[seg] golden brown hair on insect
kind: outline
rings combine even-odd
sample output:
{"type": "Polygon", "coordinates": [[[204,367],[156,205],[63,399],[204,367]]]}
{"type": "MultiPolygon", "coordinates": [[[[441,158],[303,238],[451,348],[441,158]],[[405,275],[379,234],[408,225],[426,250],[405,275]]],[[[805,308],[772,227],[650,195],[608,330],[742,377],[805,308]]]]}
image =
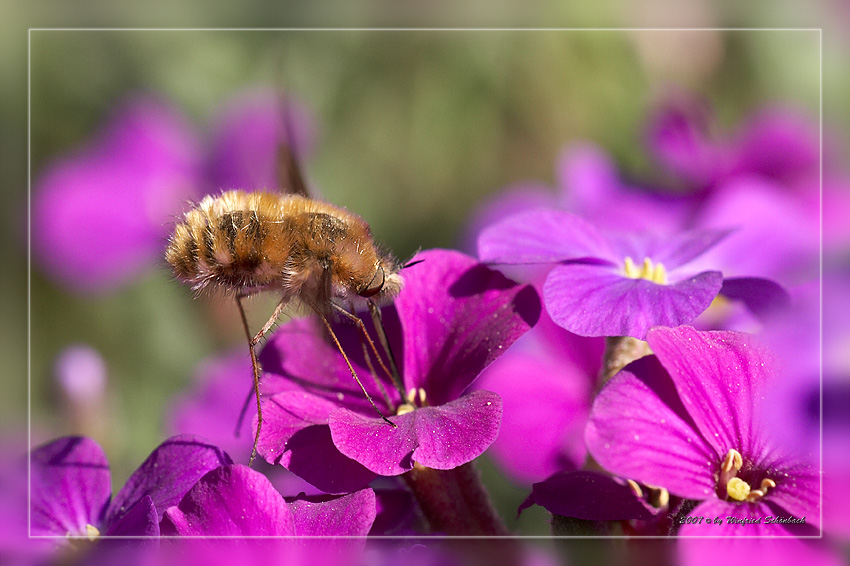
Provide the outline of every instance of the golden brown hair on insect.
{"type": "MultiPolygon", "coordinates": [[[[258,415],[258,423],[249,464],[253,464],[263,421],[259,390],[260,370],[254,347],[272,327],[288,304],[306,307],[321,319],[332,340],[343,355],[352,375],[375,410],[389,425],[396,426],[382,414],[361,382],[331,327],[327,315],[336,312],[355,322],[381,364],[399,388],[403,389],[390,354],[391,371],[387,369],[354,309],[368,307],[377,322],[377,306],[393,299],[401,289],[402,281],[396,261],[377,246],[367,223],[360,217],[334,205],[297,194],[228,190],[216,196],[207,196],[176,225],[167,246],[166,258],[178,280],[189,286],[197,293],[221,291],[235,298],[249,345],[258,415]],[[241,299],[263,291],[275,292],[281,297],[270,318],[255,335],[251,334],[241,299]],[[351,313],[341,305],[350,305],[351,313]]],[[[305,186],[290,151],[285,150],[295,171],[289,173],[288,187],[295,178],[299,193],[305,186]]]]}

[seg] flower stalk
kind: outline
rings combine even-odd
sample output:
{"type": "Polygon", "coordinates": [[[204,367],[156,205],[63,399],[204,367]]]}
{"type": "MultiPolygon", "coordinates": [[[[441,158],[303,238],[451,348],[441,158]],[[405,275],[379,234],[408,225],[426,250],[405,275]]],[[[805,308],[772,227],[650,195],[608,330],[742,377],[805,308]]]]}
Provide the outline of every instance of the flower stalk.
{"type": "Polygon", "coordinates": [[[494,509],[488,493],[480,480],[480,475],[471,462],[449,470],[439,470],[415,464],[413,469],[402,475],[415,496],[425,517],[429,522],[432,532],[440,532],[454,536],[507,536],[509,532],[494,509]]]}

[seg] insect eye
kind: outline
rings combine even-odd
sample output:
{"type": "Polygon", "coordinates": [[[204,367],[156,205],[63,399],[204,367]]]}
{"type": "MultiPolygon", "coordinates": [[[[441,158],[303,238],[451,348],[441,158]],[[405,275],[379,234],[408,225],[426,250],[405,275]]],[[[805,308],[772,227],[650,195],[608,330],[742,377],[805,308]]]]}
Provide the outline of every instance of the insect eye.
{"type": "Polygon", "coordinates": [[[385,279],[384,269],[379,264],[372,278],[365,288],[358,293],[361,297],[370,297],[375,295],[380,292],[384,285],[385,279]]]}

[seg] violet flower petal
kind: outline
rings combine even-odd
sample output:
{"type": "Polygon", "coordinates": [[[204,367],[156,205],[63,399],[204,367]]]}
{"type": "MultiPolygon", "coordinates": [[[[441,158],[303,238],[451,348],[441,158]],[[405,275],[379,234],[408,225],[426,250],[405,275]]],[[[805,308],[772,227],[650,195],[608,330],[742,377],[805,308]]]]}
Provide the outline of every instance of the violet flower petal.
{"type": "Polygon", "coordinates": [[[771,489],[767,497],[768,501],[784,511],[783,515],[790,515],[798,518],[806,517],[806,524],[816,527],[820,527],[820,474],[815,466],[802,464],[792,465],[787,464],[777,468],[778,474],[776,487],[771,489]]]}
{"type": "Polygon", "coordinates": [[[262,474],[242,465],[227,465],[208,472],[186,494],[177,506],[169,508],[165,513],[161,527],[163,534],[175,534],[183,536],[258,536],[262,535],[281,536],[295,535],[295,525],[292,513],[283,498],[274,488],[269,480],[262,474]]]}
{"type": "Polygon", "coordinates": [[[765,435],[756,430],[758,423],[753,414],[753,399],[760,399],[764,392],[764,385],[774,371],[772,354],[748,335],[734,332],[700,332],[691,327],[657,328],[648,332],[647,341],[671,377],[684,407],[694,421],[698,430],[721,460],[732,448],[759,461],[774,448],[765,445],[765,435]]]}
{"type": "Polygon", "coordinates": [[[347,495],[336,497],[309,497],[300,496],[294,500],[288,502],[295,521],[295,532],[299,536],[367,536],[376,517],[376,496],[372,489],[366,488],[347,495]]]}
{"type": "Polygon", "coordinates": [[[404,332],[404,376],[406,388],[423,388],[428,394],[427,402],[432,406],[440,405],[458,398],[482,371],[537,322],[540,312],[539,298],[532,287],[519,285],[461,253],[443,250],[430,250],[416,255],[421,262],[404,270],[405,288],[395,303],[404,332]]]}
{"type": "Polygon", "coordinates": [[[638,359],[612,378],[595,398],[585,435],[588,450],[597,462],[605,469],[619,476],[633,479],[640,483],[663,486],[673,494],[688,498],[701,500],[714,493],[716,487],[713,479],[719,460],[711,445],[696,433],[693,422],[677,397],[672,383],[656,357],[638,359]]]}
{"type": "MultiPolygon", "coordinates": [[[[261,387],[264,396],[286,390],[303,391],[316,397],[332,401],[335,407],[341,405],[354,410],[373,411],[335,345],[326,338],[328,332],[315,317],[291,321],[277,330],[260,353],[259,359],[264,371],[261,387]]],[[[362,383],[381,409],[388,411],[380,391],[363,356],[361,335],[354,324],[334,324],[334,331],[362,383]]],[[[376,368],[386,391],[395,404],[399,404],[400,396],[380,370],[376,368]]],[[[397,328],[397,317],[388,309],[384,309],[384,324],[391,338],[395,333],[390,330],[397,328]]],[[[398,356],[403,353],[403,348],[391,341],[392,350],[398,356]]],[[[371,328],[371,321],[366,321],[367,328],[371,328]]]]}
{"type": "Polygon", "coordinates": [[[650,233],[641,234],[633,233],[608,235],[611,246],[621,263],[629,256],[637,264],[641,263],[646,256],[656,263],[662,263],[668,272],[672,271],[694,260],[715,246],[727,237],[734,230],[717,230],[699,229],[669,234],[662,234],[650,233]]]}
{"type": "Polygon", "coordinates": [[[658,512],[636,494],[624,481],[606,474],[592,471],[558,472],[544,481],[533,484],[533,494],[534,502],[556,515],[594,521],[651,520],[658,512]]]}
{"type": "Polygon", "coordinates": [[[721,272],[704,272],[685,280],[668,285],[660,285],[644,279],[629,279],[602,266],[568,264],[556,266],[549,274],[543,288],[544,302],[549,314],[556,323],[573,333],[583,336],[631,336],[643,339],[650,327],[658,325],[675,326],[689,322],[706,310],[723,285],[721,272]]]}
{"type": "Polygon", "coordinates": [[[149,495],[145,495],[116,520],[111,522],[102,534],[106,536],[137,536],[156,537],[160,536],[159,522],[161,518],[158,514],[153,500],[149,495]]]}
{"type": "Polygon", "coordinates": [[[100,446],[93,440],[83,437],[64,437],[31,451],[31,535],[64,536],[69,533],[73,535],[88,535],[86,525],[100,527],[111,493],[109,464],[100,446]]]}
{"type": "Polygon", "coordinates": [[[369,418],[345,409],[338,409],[330,415],[329,422],[334,443],[342,453],[356,460],[375,473],[386,476],[399,475],[412,469],[414,462],[433,469],[452,469],[474,459],[486,450],[497,436],[502,413],[502,403],[497,394],[486,391],[474,391],[468,395],[443,405],[420,408],[405,414],[389,417],[396,427],[392,427],[379,418],[369,418]]]}
{"type": "Polygon", "coordinates": [[[790,306],[791,302],[788,292],[779,284],[769,279],[754,277],[737,277],[724,279],[720,294],[732,300],[741,300],[751,312],[762,319],[781,310],[790,306]]]}
{"type": "Polygon", "coordinates": [[[622,259],[614,255],[606,238],[601,235],[595,226],[576,215],[567,212],[554,210],[535,210],[514,215],[494,224],[482,232],[478,244],[478,256],[483,262],[510,264],[557,262],[568,260],[579,260],[587,258],[599,258],[615,263],[622,259]]]}
{"type": "Polygon", "coordinates": [[[279,464],[326,493],[346,493],[362,488],[377,476],[357,462],[343,455],[334,444],[327,424],[329,415],[338,406],[323,398],[297,391],[285,391],[263,400],[264,421],[257,452],[272,464],[279,464]]]}
{"type": "Polygon", "coordinates": [[[190,435],[179,435],[168,439],[158,446],[130,477],[112,501],[107,515],[109,522],[117,521],[138,501],[146,496],[151,496],[160,520],[166,509],[178,503],[192,486],[209,471],[232,462],[229,456],[219,448],[197,437],[190,435]]]}

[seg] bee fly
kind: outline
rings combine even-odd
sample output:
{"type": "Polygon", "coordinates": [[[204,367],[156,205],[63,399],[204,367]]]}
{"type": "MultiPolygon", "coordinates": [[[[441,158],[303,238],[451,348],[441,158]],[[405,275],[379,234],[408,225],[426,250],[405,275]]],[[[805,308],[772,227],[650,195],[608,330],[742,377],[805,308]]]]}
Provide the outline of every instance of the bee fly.
{"type": "MultiPolygon", "coordinates": [[[[343,304],[368,307],[378,328],[380,319],[377,306],[393,299],[401,289],[400,265],[374,243],[369,225],[361,218],[340,207],[308,197],[305,183],[289,146],[284,143],[280,149],[281,178],[292,194],[230,190],[215,196],[207,196],[176,225],[167,245],[166,258],[178,280],[190,286],[195,292],[222,291],[235,297],[249,346],[258,416],[258,421],[249,466],[253,463],[263,421],[259,389],[260,369],[254,347],[272,327],[288,304],[305,307],[319,317],[345,360],[352,375],[373,407],[386,422],[395,427],[379,410],[361,382],[330,325],[328,315],[335,311],[355,322],[385,371],[392,376],[397,388],[401,385],[392,355],[388,355],[391,370],[387,369],[359,317],[343,308],[343,304]],[[250,332],[242,301],[246,297],[262,291],[278,293],[281,297],[269,319],[254,336],[250,332]]],[[[386,337],[379,329],[379,338],[388,353],[386,337]]]]}

